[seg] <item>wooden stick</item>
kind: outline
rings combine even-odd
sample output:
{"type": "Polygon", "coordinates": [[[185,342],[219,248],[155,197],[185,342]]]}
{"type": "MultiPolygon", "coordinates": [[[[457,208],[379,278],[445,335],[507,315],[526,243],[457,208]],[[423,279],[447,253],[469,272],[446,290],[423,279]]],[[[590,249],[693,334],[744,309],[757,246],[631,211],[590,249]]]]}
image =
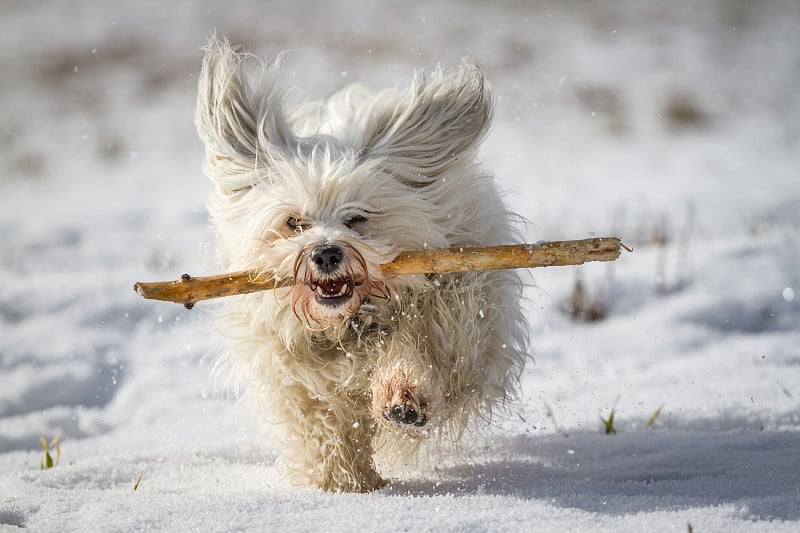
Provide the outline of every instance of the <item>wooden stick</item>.
{"type": "MultiPolygon", "coordinates": [[[[381,265],[382,274],[386,277],[409,274],[435,273],[577,265],[593,261],[613,261],[619,257],[622,244],[618,238],[593,238],[580,240],[544,242],[540,243],[478,247],[459,247],[402,252],[391,262],[381,265]]],[[[293,279],[279,279],[270,273],[259,274],[253,271],[242,271],[226,274],[202,277],[195,277],[185,274],[179,280],[162,282],[137,282],[133,289],[144,298],[180,303],[190,308],[198,301],[278,288],[293,285],[293,279]]]]}

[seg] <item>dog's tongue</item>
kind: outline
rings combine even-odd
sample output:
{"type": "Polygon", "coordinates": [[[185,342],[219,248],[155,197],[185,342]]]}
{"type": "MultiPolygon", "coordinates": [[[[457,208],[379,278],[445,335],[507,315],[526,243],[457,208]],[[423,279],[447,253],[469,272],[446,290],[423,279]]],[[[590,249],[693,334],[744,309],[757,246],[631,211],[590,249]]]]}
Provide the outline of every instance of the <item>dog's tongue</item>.
{"type": "Polygon", "coordinates": [[[346,283],[346,280],[333,280],[321,282],[317,285],[327,294],[332,295],[337,295],[341,292],[343,287],[346,283]]]}

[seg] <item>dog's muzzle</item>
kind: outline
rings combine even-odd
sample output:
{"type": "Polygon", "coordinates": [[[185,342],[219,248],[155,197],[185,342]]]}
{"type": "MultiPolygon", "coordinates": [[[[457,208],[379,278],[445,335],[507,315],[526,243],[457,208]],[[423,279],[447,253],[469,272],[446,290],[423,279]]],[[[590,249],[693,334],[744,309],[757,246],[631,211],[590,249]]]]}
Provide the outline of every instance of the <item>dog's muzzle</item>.
{"type": "Polygon", "coordinates": [[[309,286],[314,293],[316,302],[327,306],[336,307],[346,302],[352,297],[356,283],[354,279],[346,274],[342,266],[346,260],[345,251],[342,247],[330,243],[314,246],[309,253],[309,263],[310,269],[314,274],[309,286]]]}

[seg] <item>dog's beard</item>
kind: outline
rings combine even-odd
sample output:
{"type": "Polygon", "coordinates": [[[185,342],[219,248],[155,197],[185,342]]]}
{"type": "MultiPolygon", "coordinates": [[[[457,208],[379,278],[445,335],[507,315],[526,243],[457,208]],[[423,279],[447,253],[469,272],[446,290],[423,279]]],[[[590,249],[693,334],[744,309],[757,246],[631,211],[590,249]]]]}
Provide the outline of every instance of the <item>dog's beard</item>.
{"type": "MultiPolygon", "coordinates": [[[[319,244],[307,244],[296,256],[293,266],[293,275],[295,282],[288,295],[290,305],[296,317],[310,329],[321,330],[339,326],[358,315],[363,305],[372,297],[389,298],[389,290],[381,274],[379,262],[371,261],[355,246],[346,242],[336,241],[319,244]],[[320,257],[321,250],[326,250],[334,255],[336,260],[332,262],[320,257]]],[[[383,256],[370,249],[367,253],[373,260],[383,256]]]]}

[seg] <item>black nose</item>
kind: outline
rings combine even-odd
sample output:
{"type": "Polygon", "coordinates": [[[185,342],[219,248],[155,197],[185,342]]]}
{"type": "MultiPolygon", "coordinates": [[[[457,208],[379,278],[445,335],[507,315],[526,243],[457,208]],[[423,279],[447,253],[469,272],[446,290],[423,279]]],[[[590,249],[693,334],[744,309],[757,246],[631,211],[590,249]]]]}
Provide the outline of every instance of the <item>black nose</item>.
{"type": "Polygon", "coordinates": [[[333,274],[339,267],[344,257],[344,250],[339,246],[331,244],[316,245],[311,249],[310,260],[322,274],[333,274]]]}

